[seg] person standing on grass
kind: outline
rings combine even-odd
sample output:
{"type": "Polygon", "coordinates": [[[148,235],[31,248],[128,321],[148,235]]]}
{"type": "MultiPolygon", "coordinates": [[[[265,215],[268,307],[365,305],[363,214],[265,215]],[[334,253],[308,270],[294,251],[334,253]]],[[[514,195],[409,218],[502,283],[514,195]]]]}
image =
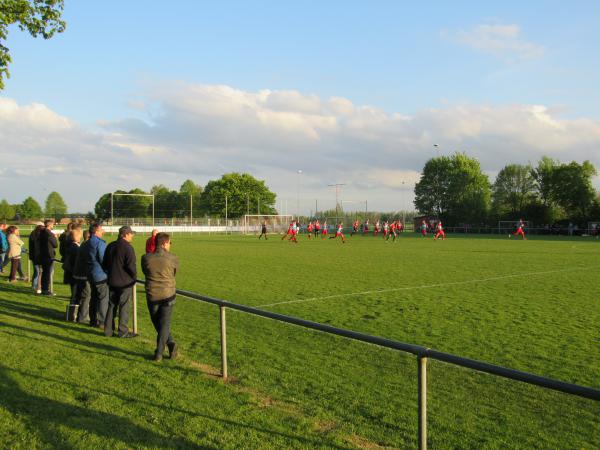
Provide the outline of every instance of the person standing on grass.
{"type": "Polygon", "coordinates": [[[151,319],[157,334],[157,344],[153,360],[162,361],[165,345],[169,350],[170,359],[177,357],[177,346],[170,332],[171,319],[176,297],[176,283],[175,279],[179,266],[179,258],[170,252],[171,242],[169,234],[159,232],[156,239],[157,245],[156,253],[143,255],[141,261],[142,270],[145,276],[145,286],[147,303],[151,319]]]}
{"type": "Polygon", "coordinates": [[[70,229],[65,239],[66,243],[66,247],[63,249],[62,264],[64,275],[64,280],[66,284],[69,284],[71,292],[70,303],[75,305],[77,281],[74,277],[74,271],[76,262],[80,247],[80,243],[82,236],[82,228],[80,224],[74,224],[70,229]]]}
{"type": "Polygon", "coordinates": [[[423,220],[420,226],[420,230],[421,230],[422,237],[426,237],[427,235],[427,230],[428,228],[425,220],[423,220]]]}
{"type": "Polygon", "coordinates": [[[100,224],[95,223],[90,226],[90,238],[89,243],[86,248],[87,255],[87,275],[91,290],[90,315],[90,325],[94,327],[100,328],[104,327],[108,306],[109,298],[109,294],[107,282],[107,275],[102,266],[102,263],[106,248],[106,243],[102,238],[104,231],[100,224]]]}
{"type": "Polygon", "coordinates": [[[353,228],[351,233],[351,237],[358,232],[359,224],[359,222],[357,218],[353,223],[353,228]]]}
{"type": "Polygon", "coordinates": [[[135,233],[129,226],[122,226],[119,230],[119,235],[117,240],[110,243],[106,248],[103,260],[102,266],[106,272],[109,291],[109,303],[105,322],[104,335],[112,338],[115,327],[115,317],[118,310],[119,321],[118,334],[119,338],[135,338],[137,334],[129,332],[128,324],[130,304],[133,294],[133,289],[137,279],[136,258],[134,249],[131,243],[135,233]]]}
{"type": "Polygon", "coordinates": [[[3,273],[4,268],[5,264],[4,263],[7,258],[7,254],[9,249],[9,246],[5,232],[6,230],[6,224],[1,222],[0,227],[0,273],[3,273]]]}
{"type": "Polygon", "coordinates": [[[44,230],[44,226],[39,223],[30,234],[28,239],[29,251],[29,258],[33,266],[32,285],[32,289],[35,294],[42,294],[41,285],[42,264],[40,255],[39,242],[40,233],[44,230]]]}
{"type": "Polygon", "coordinates": [[[311,239],[313,231],[313,222],[311,221],[310,220],[307,226],[307,236],[310,240],[311,239]]]}
{"type": "Polygon", "coordinates": [[[397,222],[393,221],[389,224],[389,233],[387,233],[386,242],[393,234],[393,241],[395,241],[397,236],[396,233],[396,227],[397,229],[396,223],[397,222]]]}
{"type": "Polygon", "coordinates": [[[266,221],[263,221],[262,225],[261,226],[261,233],[258,239],[260,240],[264,235],[265,240],[267,240],[267,228],[266,221]]]}
{"type": "Polygon", "coordinates": [[[434,237],[434,240],[437,240],[441,235],[442,240],[445,240],[445,233],[443,229],[442,223],[443,222],[439,221],[436,227],[437,231],[434,237]]]}
{"type": "Polygon", "coordinates": [[[314,235],[315,239],[318,237],[321,227],[320,221],[318,219],[315,221],[314,228],[314,235]]]}
{"type": "Polygon", "coordinates": [[[20,238],[19,228],[13,225],[7,228],[7,239],[9,246],[8,257],[11,263],[11,266],[9,278],[8,282],[13,282],[17,281],[17,271],[19,275],[18,281],[22,281],[25,280],[21,266],[21,256],[24,243],[20,238]]]}
{"type": "Polygon", "coordinates": [[[146,243],[146,248],[145,246],[146,253],[154,253],[156,249],[156,236],[158,232],[158,230],[157,229],[153,229],[151,235],[147,240],[146,243]]]}
{"type": "Polygon", "coordinates": [[[328,234],[327,223],[326,219],[322,224],[321,239],[324,239],[328,234]]]}
{"type": "Polygon", "coordinates": [[[57,239],[52,230],[53,230],[55,223],[53,219],[44,220],[44,228],[40,233],[38,241],[40,260],[42,268],[41,285],[42,295],[52,296],[57,295],[51,291],[51,280],[53,275],[56,250],[58,243],[57,239]]]}
{"type": "Polygon", "coordinates": [[[79,305],[78,314],[76,320],[79,324],[89,320],[89,316],[91,293],[91,289],[87,274],[87,259],[89,251],[88,249],[90,236],[90,232],[86,229],[83,233],[83,241],[78,250],[75,260],[73,271],[73,278],[76,284],[75,293],[74,304],[79,305]]]}

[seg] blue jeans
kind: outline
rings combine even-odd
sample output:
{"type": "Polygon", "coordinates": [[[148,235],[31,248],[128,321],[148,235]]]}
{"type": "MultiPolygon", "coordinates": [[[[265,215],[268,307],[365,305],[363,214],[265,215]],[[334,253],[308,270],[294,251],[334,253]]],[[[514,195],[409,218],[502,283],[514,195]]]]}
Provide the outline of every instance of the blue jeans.
{"type": "Polygon", "coordinates": [[[32,289],[37,292],[39,290],[41,290],[41,279],[42,267],[43,266],[34,264],[33,268],[32,285],[32,289]]]}
{"type": "Polygon", "coordinates": [[[2,272],[4,268],[10,261],[10,260],[11,259],[7,258],[8,252],[3,252],[5,253],[0,253],[0,272],[2,272]]]}

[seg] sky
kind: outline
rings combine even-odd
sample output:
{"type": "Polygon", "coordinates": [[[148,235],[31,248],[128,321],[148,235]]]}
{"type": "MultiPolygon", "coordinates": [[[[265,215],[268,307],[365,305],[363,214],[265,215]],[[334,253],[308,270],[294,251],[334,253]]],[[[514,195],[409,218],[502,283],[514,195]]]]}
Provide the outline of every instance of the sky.
{"type": "Polygon", "coordinates": [[[600,168],[599,27],[600,2],[591,1],[415,2],[379,1],[280,2],[114,1],[92,2],[65,0],[66,31],[50,40],[36,39],[12,26],[6,44],[12,54],[11,76],[0,96],[0,178],[6,187],[0,196],[15,204],[31,195],[42,204],[50,191],[60,191],[71,211],[87,212],[104,192],[137,187],[147,190],[160,183],[176,190],[188,177],[201,185],[230,171],[248,172],[261,179],[278,195],[278,208],[284,213],[307,212],[335,205],[335,190],[329,184],[344,183],[339,194],[346,209],[371,209],[391,211],[412,208],[412,192],[427,158],[462,151],[478,159],[491,180],[506,163],[536,163],[543,154],[565,162],[589,160],[600,168]]]}

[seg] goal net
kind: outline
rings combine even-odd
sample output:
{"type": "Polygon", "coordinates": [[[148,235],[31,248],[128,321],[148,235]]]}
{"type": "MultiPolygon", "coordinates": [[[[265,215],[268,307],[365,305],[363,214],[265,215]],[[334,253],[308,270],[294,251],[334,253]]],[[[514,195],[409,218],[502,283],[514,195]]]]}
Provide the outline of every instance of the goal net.
{"type": "MultiPolygon", "coordinates": [[[[514,220],[512,221],[498,221],[498,232],[501,234],[508,233],[512,233],[516,231],[518,227],[520,220],[514,220]]],[[[525,226],[524,231],[527,232],[527,230],[531,228],[531,224],[530,221],[523,221],[525,226]]]]}
{"type": "Polygon", "coordinates": [[[245,215],[242,224],[244,234],[261,234],[262,224],[266,223],[268,233],[283,233],[287,232],[288,226],[295,218],[291,215],[245,215]]]}

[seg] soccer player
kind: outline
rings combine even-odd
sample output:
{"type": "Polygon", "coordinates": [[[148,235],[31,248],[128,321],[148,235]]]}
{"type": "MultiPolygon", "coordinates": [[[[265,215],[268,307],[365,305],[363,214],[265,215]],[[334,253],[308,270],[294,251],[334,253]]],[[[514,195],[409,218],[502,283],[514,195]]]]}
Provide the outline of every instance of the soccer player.
{"type": "Polygon", "coordinates": [[[291,235],[289,240],[294,242],[298,244],[297,237],[299,230],[299,225],[297,221],[294,221],[292,224],[291,235]]]}
{"type": "Polygon", "coordinates": [[[359,221],[357,220],[356,219],[353,223],[353,229],[351,233],[351,237],[352,236],[358,232],[359,225],[359,221]]]}
{"type": "Polygon", "coordinates": [[[263,221],[261,228],[261,233],[259,237],[259,241],[261,239],[264,234],[265,240],[267,240],[267,228],[266,221],[263,221]]]}
{"type": "Polygon", "coordinates": [[[363,235],[367,234],[369,231],[369,219],[366,219],[363,226],[363,235]]]}
{"type": "Polygon", "coordinates": [[[511,235],[509,235],[509,238],[513,236],[520,235],[524,241],[525,239],[526,241],[526,237],[523,229],[525,228],[525,224],[522,218],[521,218],[517,224],[517,230],[511,235]]]}
{"type": "Polygon", "coordinates": [[[437,231],[434,237],[434,240],[437,240],[441,235],[442,240],[445,240],[445,233],[443,229],[442,223],[443,222],[439,221],[436,228],[437,228],[437,231]]]}
{"type": "Polygon", "coordinates": [[[317,219],[314,226],[314,233],[315,239],[317,238],[320,232],[321,226],[320,221],[317,219]]]}
{"type": "Polygon", "coordinates": [[[293,222],[289,224],[288,229],[286,233],[282,238],[281,240],[285,240],[286,238],[287,237],[292,235],[292,230],[294,222],[293,224],[293,222]]]}
{"type": "Polygon", "coordinates": [[[426,237],[427,235],[427,224],[425,220],[423,220],[420,226],[420,230],[421,230],[422,237],[426,237]]]}
{"type": "Polygon", "coordinates": [[[322,225],[321,237],[322,239],[326,236],[328,235],[327,224],[326,220],[325,220],[322,225]]]}
{"type": "Polygon", "coordinates": [[[393,222],[389,225],[389,233],[387,234],[386,241],[393,235],[393,241],[395,241],[397,236],[396,233],[397,225],[395,221],[391,221],[393,222]]]}
{"type": "Polygon", "coordinates": [[[377,235],[380,231],[380,222],[378,219],[376,223],[375,222],[374,232],[373,236],[377,236],[377,235]]]}
{"type": "Polygon", "coordinates": [[[389,231],[389,224],[387,220],[385,220],[383,224],[383,238],[387,239],[389,231]]]}
{"type": "Polygon", "coordinates": [[[338,237],[341,237],[342,242],[345,244],[345,239],[343,233],[343,229],[341,221],[337,226],[337,230],[334,236],[329,237],[329,239],[334,239],[338,237]]]}
{"type": "Polygon", "coordinates": [[[307,237],[310,239],[313,232],[313,223],[314,222],[310,221],[307,227],[307,237]]]}

